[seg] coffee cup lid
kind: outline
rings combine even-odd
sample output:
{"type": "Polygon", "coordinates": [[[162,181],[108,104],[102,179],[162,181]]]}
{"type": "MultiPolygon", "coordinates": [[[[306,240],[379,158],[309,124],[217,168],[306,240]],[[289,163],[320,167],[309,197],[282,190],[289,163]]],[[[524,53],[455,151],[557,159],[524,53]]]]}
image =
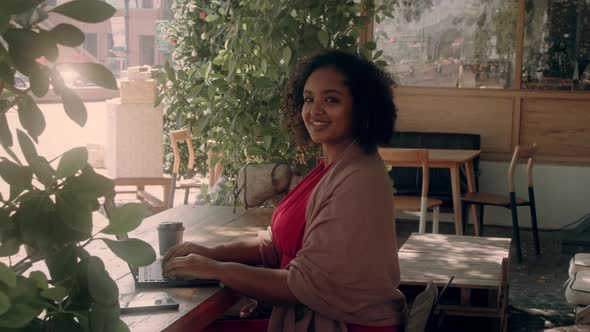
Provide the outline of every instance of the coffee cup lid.
{"type": "Polygon", "coordinates": [[[169,230],[184,230],[184,228],[182,222],[167,221],[159,224],[158,229],[169,230]]]}

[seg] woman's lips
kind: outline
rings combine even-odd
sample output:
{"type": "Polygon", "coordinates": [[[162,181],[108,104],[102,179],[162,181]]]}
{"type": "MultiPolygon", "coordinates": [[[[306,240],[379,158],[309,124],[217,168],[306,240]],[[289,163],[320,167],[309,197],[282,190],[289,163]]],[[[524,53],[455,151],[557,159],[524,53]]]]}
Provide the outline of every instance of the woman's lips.
{"type": "Polygon", "coordinates": [[[319,121],[312,121],[309,123],[311,126],[311,127],[317,130],[319,130],[325,128],[330,124],[329,122],[319,121]]]}

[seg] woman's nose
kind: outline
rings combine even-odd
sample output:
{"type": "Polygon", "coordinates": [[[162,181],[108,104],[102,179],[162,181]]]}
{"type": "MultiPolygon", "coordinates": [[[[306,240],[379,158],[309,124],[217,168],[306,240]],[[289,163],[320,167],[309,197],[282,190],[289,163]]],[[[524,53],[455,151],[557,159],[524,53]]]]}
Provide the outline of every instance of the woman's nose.
{"type": "Polygon", "coordinates": [[[312,103],[311,112],[311,114],[318,115],[316,114],[320,114],[324,112],[323,104],[317,101],[316,101],[312,103]]]}

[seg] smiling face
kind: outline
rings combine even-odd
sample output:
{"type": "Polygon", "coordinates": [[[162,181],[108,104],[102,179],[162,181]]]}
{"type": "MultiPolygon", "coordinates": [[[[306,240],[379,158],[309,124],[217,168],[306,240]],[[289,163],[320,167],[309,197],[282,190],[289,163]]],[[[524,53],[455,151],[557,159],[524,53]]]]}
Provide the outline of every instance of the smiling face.
{"type": "Polygon", "coordinates": [[[312,140],[315,142],[323,145],[324,149],[332,147],[347,146],[352,140],[352,125],[353,103],[352,97],[348,87],[345,83],[346,77],[333,67],[324,67],[316,70],[309,76],[305,84],[303,93],[304,101],[302,113],[303,120],[312,140]]]}

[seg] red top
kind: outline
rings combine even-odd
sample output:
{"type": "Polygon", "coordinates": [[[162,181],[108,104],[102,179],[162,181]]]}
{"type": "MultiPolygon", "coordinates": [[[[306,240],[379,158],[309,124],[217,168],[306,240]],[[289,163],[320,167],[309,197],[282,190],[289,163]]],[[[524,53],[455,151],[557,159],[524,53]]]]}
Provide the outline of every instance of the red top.
{"type": "Polygon", "coordinates": [[[302,242],[305,226],[305,217],[307,202],[313,190],[330,167],[324,167],[324,162],[320,162],[281,202],[276,208],[272,216],[271,230],[273,235],[273,242],[282,255],[281,265],[280,268],[284,269],[289,262],[294,258],[302,246],[302,242]]]}
{"type": "MultiPolygon", "coordinates": [[[[282,200],[273,213],[272,218],[271,230],[274,244],[282,255],[281,264],[280,268],[284,269],[302,247],[302,243],[305,226],[305,217],[307,202],[312,192],[323,176],[329,169],[331,165],[324,167],[324,162],[321,162],[282,200]]],[[[348,324],[348,328],[350,332],[395,332],[399,331],[397,326],[375,327],[363,326],[352,324],[348,324]]]]}

